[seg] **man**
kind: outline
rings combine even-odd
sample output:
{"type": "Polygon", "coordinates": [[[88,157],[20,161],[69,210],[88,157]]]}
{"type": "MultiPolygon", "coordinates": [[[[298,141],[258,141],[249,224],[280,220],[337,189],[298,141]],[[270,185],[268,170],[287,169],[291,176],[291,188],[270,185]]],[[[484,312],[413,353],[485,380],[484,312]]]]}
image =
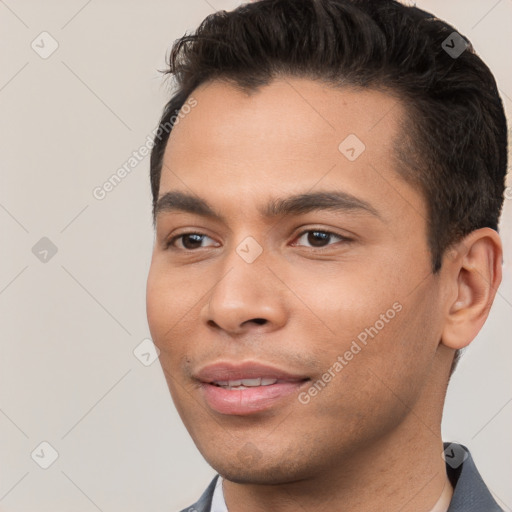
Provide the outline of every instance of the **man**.
{"type": "Polygon", "coordinates": [[[473,340],[484,323],[501,280],[502,249],[497,229],[502,204],[507,163],[507,125],[493,76],[468,43],[453,28],[424,11],[389,0],[265,0],[209,16],[195,33],[174,44],[169,64],[178,89],[164,110],[152,155],[151,174],[156,237],[147,290],[148,322],[173,399],[187,429],[205,459],[219,473],[198,503],[185,510],[222,512],[361,511],[439,512],[500,510],[480,477],[466,448],[442,442],[440,428],[446,387],[461,350],[473,340]]]}

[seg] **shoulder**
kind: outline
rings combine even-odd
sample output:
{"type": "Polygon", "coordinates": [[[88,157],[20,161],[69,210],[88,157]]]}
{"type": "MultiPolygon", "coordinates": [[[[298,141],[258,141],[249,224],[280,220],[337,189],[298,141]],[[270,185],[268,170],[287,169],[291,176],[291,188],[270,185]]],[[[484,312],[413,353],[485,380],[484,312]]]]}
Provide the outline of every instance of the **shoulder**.
{"type": "Polygon", "coordinates": [[[197,502],[189,507],[182,510],[181,512],[210,512],[213,495],[217,481],[220,475],[216,475],[200,498],[197,502]]]}

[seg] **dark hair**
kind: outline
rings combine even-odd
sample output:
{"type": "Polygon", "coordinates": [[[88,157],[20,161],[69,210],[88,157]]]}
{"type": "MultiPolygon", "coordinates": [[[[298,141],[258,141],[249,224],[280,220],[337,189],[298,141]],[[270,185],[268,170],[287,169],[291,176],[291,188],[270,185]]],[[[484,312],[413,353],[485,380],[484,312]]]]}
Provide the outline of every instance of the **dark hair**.
{"type": "MultiPolygon", "coordinates": [[[[151,156],[151,183],[153,198],[153,214],[158,197],[164,151],[172,126],[185,102],[197,87],[212,80],[224,80],[248,91],[255,90],[281,76],[293,76],[319,80],[335,87],[369,88],[381,90],[398,98],[406,108],[407,118],[402,121],[402,132],[396,143],[397,170],[403,178],[416,185],[423,193],[428,209],[428,241],[432,256],[433,273],[439,271],[445,250],[475,229],[487,226],[497,231],[503,200],[507,162],[507,124],[502,104],[493,75],[483,61],[477,56],[468,40],[457,33],[454,28],[425,11],[390,0],[261,0],[254,3],[244,4],[231,12],[221,11],[207,17],[195,33],[183,37],[175,42],[170,53],[168,73],[174,77],[177,90],[165,107],[151,156]]],[[[457,350],[452,372],[460,354],[457,350]]]]}

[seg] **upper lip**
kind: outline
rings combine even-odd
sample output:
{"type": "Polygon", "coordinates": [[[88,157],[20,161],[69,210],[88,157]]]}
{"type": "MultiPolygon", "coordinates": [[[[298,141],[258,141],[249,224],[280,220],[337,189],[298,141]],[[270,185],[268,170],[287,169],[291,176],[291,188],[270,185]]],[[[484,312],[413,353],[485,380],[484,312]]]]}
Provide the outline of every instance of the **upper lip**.
{"type": "Polygon", "coordinates": [[[254,362],[233,363],[229,362],[217,362],[217,363],[206,365],[193,374],[195,378],[205,383],[209,383],[221,381],[240,380],[255,378],[271,378],[283,381],[301,381],[309,378],[303,375],[293,374],[270,365],[254,362]]]}

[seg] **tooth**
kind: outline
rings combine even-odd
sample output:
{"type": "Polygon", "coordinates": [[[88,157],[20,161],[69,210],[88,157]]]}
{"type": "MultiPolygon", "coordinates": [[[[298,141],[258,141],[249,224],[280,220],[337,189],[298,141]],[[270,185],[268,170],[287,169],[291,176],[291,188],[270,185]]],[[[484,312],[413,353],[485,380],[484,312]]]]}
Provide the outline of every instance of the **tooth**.
{"type": "Polygon", "coordinates": [[[245,386],[252,387],[261,385],[261,378],[255,378],[251,379],[243,379],[242,381],[242,385],[245,386]]]}
{"type": "Polygon", "coordinates": [[[244,379],[224,381],[215,381],[212,383],[225,389],[246,389],[252,387],[266,386],[274,384],[278,381],[278,379],[272,378],[254,378],[250,379],[244,379]]]}

